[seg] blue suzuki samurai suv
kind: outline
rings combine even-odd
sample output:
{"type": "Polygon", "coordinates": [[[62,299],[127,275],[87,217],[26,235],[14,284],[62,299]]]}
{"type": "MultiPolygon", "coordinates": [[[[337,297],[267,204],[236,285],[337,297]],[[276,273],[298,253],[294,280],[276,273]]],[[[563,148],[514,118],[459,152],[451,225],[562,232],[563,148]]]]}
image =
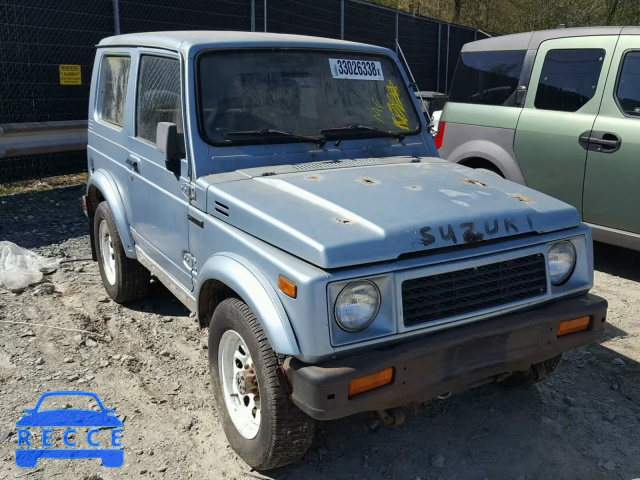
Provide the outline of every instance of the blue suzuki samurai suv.
{"type": "Polygon", "coordinates": [[[588,293],[593,283],[592,237],[574,207],[484,171],[474,170],[441,160],[404,70],[394,52],[381,47],[322,38],[258,33],[200,31],[129,34],[107,38],[98,45],[90,93],[88,157],[89,178],[84,202],[90,223],[92,246],[107,293],[115,302],[128,302],[146,294],[152,274],[195,314],[201,326],[209,328],[209,360],[213,392],[228,442],[255,469],[272,469],[299,459],[311,445],[316,420],[335,419],[365,411],[392,412],[402,406],[495,381],[517,384],[537,382],[556,368],[563,352],[598,340],[605,326],[606,301],[588,293]]]}

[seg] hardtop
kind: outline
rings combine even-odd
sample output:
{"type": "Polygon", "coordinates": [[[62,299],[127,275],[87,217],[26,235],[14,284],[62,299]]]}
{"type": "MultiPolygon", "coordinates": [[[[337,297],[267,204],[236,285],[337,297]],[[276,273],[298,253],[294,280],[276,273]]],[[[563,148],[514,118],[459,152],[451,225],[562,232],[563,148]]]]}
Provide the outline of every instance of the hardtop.
{"type": "Polygon", "coordinates": [[[172,31],[168,32],[150,32],[127,34],[113,36],[102,39],[97,46],[99,48],[116,47],[145,47],[165,49],[179,52],[187,58],[192,58],[198,51],[216,48],[254,48],[269,47],[292,48],[337,49],[373,52],[389,55],[393,52],[387,48],[355,42],[319,37],[297,35],[256,32],[226,31],[172,31]]]}

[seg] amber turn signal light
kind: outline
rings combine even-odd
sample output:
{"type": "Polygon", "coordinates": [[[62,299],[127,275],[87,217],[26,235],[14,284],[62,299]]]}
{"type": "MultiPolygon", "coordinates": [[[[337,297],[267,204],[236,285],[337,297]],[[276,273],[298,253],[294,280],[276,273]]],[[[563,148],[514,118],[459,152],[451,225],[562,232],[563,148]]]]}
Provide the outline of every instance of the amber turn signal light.
{"type": "Polygon", "coordinates": [[[392,382],[393,378],[394,369],[391,367],[384,370],[354,380],[349,383],[348,389],[348,393],[350,397],[388,384],[392,382]]]}
{"type": "Polygon", "coordinates": [[[589,329],[590,322],[590,318],[591,317],[588,316],[561,322],[558,326],[557,337],[589,329]]]}
{"type": "Polygon", "coordinates": [[[279,277],[279,289],[285,294],[290,297],[295,299],[297,296],[297,286],[291,280],[281,275],[279,277]]]}

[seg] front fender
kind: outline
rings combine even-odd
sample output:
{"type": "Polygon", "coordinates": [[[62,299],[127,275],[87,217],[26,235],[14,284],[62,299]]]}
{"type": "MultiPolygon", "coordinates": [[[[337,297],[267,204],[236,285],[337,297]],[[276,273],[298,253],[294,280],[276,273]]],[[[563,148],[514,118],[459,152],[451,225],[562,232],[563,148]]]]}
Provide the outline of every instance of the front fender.
{"type": "Polygon", "coordinates": [[[130,230],[125,208],[119,191],[115,181],[110,173],[102,169],[98,169],[90,175],[87,184],[87,195],[91,187],[95,187],[101,192],[111,211],[113,217],[127,257],[132,258],[137,258],[135,250],[135,243],[130,230]]]}
{"type": "MultiPolygon", "coordinates": [[[[300,351],[291,324],[277,293],[259,269],[242,257],[231,253],[222,253],[213,256],[207,260],[198,274],[198,283],[196,287],[196,300],[200,297],[202,285],[208,280],[218,280],[236,292],[251,309],[259,321],[274,351],[280,354],[289,355],[299,355],[300,351]]],[[[197,319],[200,315],[200,311],[196,311],[197,319]]],[[[200,302],[196,302],[199,308],[200,302]]]]}

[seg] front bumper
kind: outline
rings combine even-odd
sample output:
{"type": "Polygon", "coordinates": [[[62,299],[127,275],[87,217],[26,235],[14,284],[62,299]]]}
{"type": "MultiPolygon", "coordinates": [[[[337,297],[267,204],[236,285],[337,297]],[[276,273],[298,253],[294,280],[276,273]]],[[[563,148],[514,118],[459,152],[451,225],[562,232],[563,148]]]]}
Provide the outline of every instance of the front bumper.
{"type": "Polygon", "coordinates": [[[564,352],[593,342],[602,336],[605,326],[607,301],[592,294],[582,296],[558,301],[529,310],[505,315],[430,334],[416,340],[317,365],[306,364],[294,358],[287,359],[284,367],[290,386],[294,403],[309,416],[319,420],[332,420],[365,411],[386,409],[427,400],[449,392],[459,392],[503,377],[505,373],[527,370],[531,365],[545,360],[564,352]],[[349,398],[348,393],[349,381],[389,368],[394,367],[393,383],[349,398]],[[557,338],[558,324],[563,321],[586,316],[591,316],[589,329],[557,338]]]}

